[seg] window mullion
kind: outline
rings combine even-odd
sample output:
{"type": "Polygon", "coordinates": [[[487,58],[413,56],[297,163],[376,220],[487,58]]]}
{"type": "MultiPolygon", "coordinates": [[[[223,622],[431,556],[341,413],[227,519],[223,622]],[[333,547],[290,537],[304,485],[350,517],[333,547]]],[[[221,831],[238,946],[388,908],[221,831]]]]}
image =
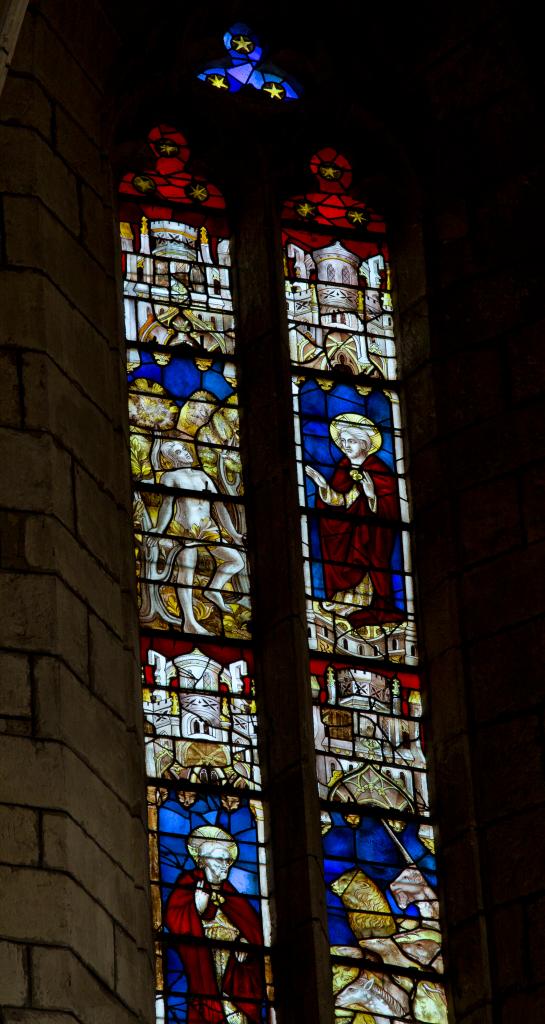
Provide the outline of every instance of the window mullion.
{"type": "Polygon", "coordinates": [[[287,318],[285,310],[280,226],[276,198],[268,183],[265,155],[260,154],[263,172],[256,187],[255,161],[251,161],[251,180],[241,184],[242,201],[235,235],[235,281],[238,309],[242,399],[245,412],[241,440],[245,462],[256,647],[256,671],[259,678],[262,754],[270,803],[271,833],[277,947],[275,976],[280,1020],[312,1024],[330,1024],[333,1016],[323,878],[319,804],[316,782],[302,559],[300,546],[299,509],[295,461],[287,318]]]}

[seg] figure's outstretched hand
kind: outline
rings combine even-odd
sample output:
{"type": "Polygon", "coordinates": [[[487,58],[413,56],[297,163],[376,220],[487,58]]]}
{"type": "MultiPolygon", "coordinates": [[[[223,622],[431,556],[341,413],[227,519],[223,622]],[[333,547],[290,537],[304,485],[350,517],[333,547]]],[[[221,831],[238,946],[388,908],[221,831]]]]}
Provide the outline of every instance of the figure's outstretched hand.
{"type": "MultiPolygon", "coordinates": [[[[373,481],[369,473],[363,470],[362,475],[362,486],[364,491],[372,506],[376,506],[376,500],[375,502],[376,495],[373,481]]],[[[375,507],[371,507],[371,511],[375,511],[375,507]]]]}
{"type": "MultiPolygon", "coordinates": [[[[241,950],[236,950],[235,955],[237,959],[241,963],[245,961],[247,957],[247,953],[241,950]]],[[[244,942],[246,941],[243,937],[240,942],[244,942]]]]}
{"type": "Polygon", "coordinates": [[[320,488],[327,488],[327,482],[324,476],[318,471],[311,466],[308,465],[304,467],[305,472],[314,483],[320,488]]]}
{"type": "Polygon", "coordinates": [[[204,881],[200,880],[197,884],[195,892],[195,903],[198,913],[202,915],[206,911],[209,901],[209,894],[204,889],[204,881]]]}

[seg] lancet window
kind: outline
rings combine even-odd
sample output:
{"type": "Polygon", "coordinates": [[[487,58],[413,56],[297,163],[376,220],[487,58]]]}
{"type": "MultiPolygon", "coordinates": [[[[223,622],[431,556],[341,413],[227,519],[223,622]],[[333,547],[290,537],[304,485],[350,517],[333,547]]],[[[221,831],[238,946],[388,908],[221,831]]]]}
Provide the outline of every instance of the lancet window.
{"type": "Polygon", "coordinates": [[[283,214],[284,271],[292,369],[295,428],[318,787],[321,805],[325,885],[336,1017],[347,1024],[446,1021],[433,831],[430,817],[414,605],[409,519],[388,248],[383,220],[351,192],[351,168],[347,158],[332,148],[319,151],[310,162],[315,185],[285,203],[283,214]]]}
{"type": "Polygon", "coordinates": [[[271,1018],[273,997],[269,950],[271,941],[265,807],[262,799],[250,625],[251,593],[247,561],[244,487],[239,440],[238,366],[229,235],[224,199],[213,184],[192,172],[186,139],[173,127],[161,123],[149,133],[149,166],[126,174],[119,185],[134,506],[148,784],[150,868],[156,949],[156,1020],[177,1024],[262,1021],[271,1018]]]}

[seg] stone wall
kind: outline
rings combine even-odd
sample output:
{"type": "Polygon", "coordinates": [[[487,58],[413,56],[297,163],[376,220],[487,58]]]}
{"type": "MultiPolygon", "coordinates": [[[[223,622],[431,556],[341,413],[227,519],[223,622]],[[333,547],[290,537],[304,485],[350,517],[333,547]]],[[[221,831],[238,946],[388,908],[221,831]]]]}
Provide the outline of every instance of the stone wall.
{"type": "MultiPolygon", "coordinates": [[[[443,36],[421,42],[420,67],[405,98],[405,110],[418,109],[416,141],[406,140],[421,171],[426,290],[417,275],[402,273],[403,323],[405,327],[412,494],[416,515],[416,554],[424,644],[428,665],[435,798],[438,813],[451,987],[457,1022],[542,1021],[545,1011],[543,936],[545,825],[545,779],[543,758],[545,565],[543,495],[545,439],[543,320],[543,231],[545,226],[543,142],[532,126],[542,119],[542,98],[534,84],[530,42],[507,12],[481,4],[470,17],[467,11],[444,13],[443,36]]],[[[416,233],[408,230],[399,244],[404,257],[416,233]]]]}
{"type": "Polygon", "coordinates": [[[149,953],[150,919],[147,896],[142,732],[139,708],[126,426],[110,170],[101,145],[101,112],[105,72],[116,44],[115,34],[97,4],[52,3],[29,9],[0,107],[2,162],[2,245],[0,358],[3,393],[0,409],[2,653],[1,657],[0,882],[0,996],[5,1024],[152,1020],[153,990],[149,953]]]}

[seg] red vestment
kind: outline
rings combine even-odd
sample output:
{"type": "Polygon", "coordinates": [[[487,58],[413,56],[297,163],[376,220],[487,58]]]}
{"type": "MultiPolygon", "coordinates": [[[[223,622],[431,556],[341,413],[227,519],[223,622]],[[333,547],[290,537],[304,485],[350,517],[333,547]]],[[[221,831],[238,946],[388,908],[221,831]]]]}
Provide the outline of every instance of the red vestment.
{"type": "MultiPolygon", "coordinates": [[[[346,511],[335,518],[319,517],[318,523],[323,561],[325,589],[328,600],[332,600],[340,592],[355,589],[368,573],[374,590],[369,608],[357,609],[347,617],[353,627],[366,624],[401,621],[404,615],[395,605],[392,589],[390,562],[397,531],[395,525],[389,526],[384,520],[395,520],[399,518],[396,478],[383,461],[375,455],[369,455],[359,467],[353,467],[346,456],[339,462],[330,484],[331,490],[346,495],[356,486],[358,495],[346,511]],[[356,480],[358,472],[366,472],[373,482],[377,507],[372,512],[361,481],[356,480]]],[[[330,507],[318,496],[315,507],[325,509],[330,507]]]]}
{"type": "MultiPolygon", "coordinates": [[[[260,1023],[263,996],[262,961],[254,952],[248,951],[245,960],[239,962],[234,951],[230,952],[220,993],[210,946],[180,942],[176,947],[186,973],[188,982],[188,1024],[225,1024],[226,1019],[221,1000],[222,994],[253,1022],[260,1023]]],[[[212,890],[201,869],[195,869],[178,877],[166,907],[165,922],[173,935],[184,937],[192,936],[201,940],[206,939],[203,924],[195,903],[196,882],[204,881],[204,892],[217,894],[220,900],[221,911],[239,932],[241,937],[254,945],[261,945],[263,940],[259,917],[246,896],[239,893],[228,881],[224,881],[218,890],[212,890]]],[[[207,921],[213,920],[217,913],[218,908],[211,898],[202,917],[207,921]]]]}

